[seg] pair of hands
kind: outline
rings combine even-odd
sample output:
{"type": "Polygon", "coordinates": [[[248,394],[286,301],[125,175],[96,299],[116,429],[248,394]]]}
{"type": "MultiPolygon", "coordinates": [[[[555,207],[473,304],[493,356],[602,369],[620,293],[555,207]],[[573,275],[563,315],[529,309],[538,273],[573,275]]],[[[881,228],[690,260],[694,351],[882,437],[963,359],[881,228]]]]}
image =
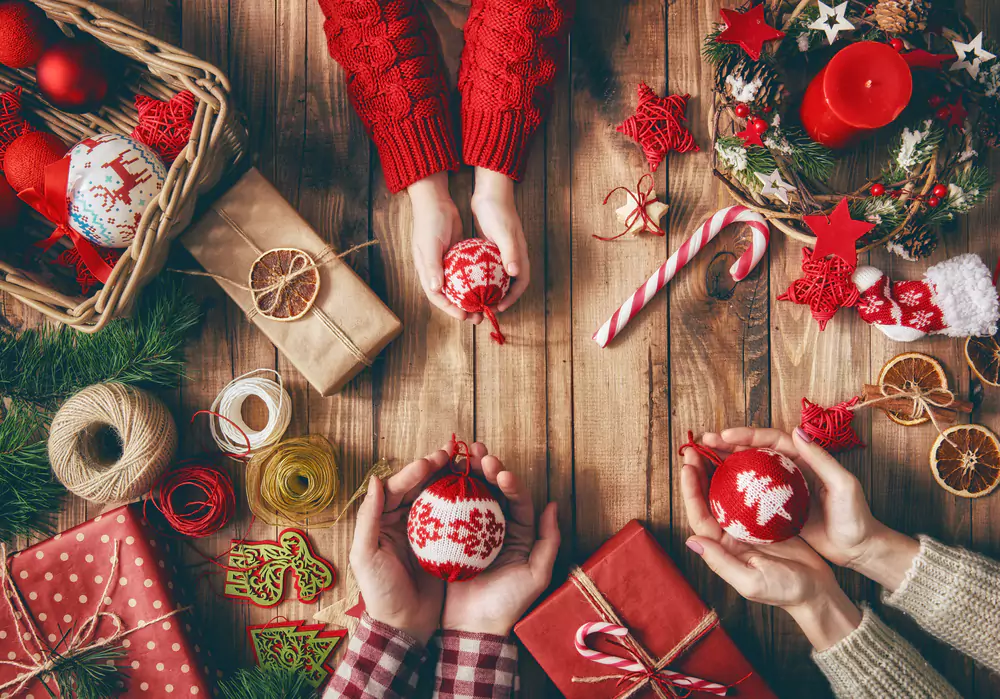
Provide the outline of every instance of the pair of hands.
{"type": "MultiPolygon", "coordinates": [[[[458,209],[450,195],[447,172],[439,172],[408,186],[413,216],[412,243],[414,264],[422,287],[431,303],[455,318],[480,324],[483,314],[470,314],[452,304],[443,294],[443,258],[449,248],[463,239],[463,226],[458,209]]],[[[501,312],[512,306],[528,286],[530,278],[530,264],[525,237],[514,199],[514,181],[505,175],[477,166],[475,174],[475,189],[471,202],[473,215],[483,236],[498,245],[506,272],[513,278],[510,290],[496,308],[501,312]]]]}
{"type": "Polygon", "coordinates": [[[856,570],[891,590],[898,588],[919,550],[918,542],[887,527],[873,517],[858,479],[798,428],[793,436],[775,429],[756,429],[743,427],[703,435],[702,442],[723,456],[749,448],[771,448],[792,459],[801,469],[809,485],[812,501],[808,520],[798,537],[774,544],[756,545],[741,542],[725,534],[708,507],[708,489],[711,473],[703,458],[692,449],[685,450],[681,479],[681,489],[690,526],[695,534],[686,544],[746,599],[783,608],[798,622],[815,648],[823,650],[845,637],[860,624],[861,614],[841,589],[825,560],[856,570]]]}
{"type": "Polygon", "coordinates": [[[503,548],[489,569],[470,581],[447,584],[423,570],[412,552],[407,538],[406,525],[409,507],[426,486],[452,459],[444,448],[410,464],[383,483],[373,476],[365,499],[359,509],[350,562],[370,617],[404,632],[425,645],[438,628],[506,636],[528,607],[548,587],[560,543],[556,504],[550,502],[540,517],[537,536],[533,503],[515,474],[506,470],[499,459],[488,454],[486,447],[477,441],[470,449],[472,470],[500,491],[506,501],[507,527],[503,548]]]}

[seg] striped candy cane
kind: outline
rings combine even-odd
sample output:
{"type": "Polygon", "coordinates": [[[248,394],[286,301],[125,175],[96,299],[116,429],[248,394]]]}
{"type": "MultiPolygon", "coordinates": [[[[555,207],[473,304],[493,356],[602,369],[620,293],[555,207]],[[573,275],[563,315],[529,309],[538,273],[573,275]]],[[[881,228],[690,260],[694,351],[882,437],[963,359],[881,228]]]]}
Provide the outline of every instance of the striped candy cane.
{"type": "MultiPolygon", "coordinates": [[[[578,630],[575,637],[575,648],[580,655],[596,663],[621,670],[623,674],[649,672],[645,666],[635,661],[604,653],[591,649],[586,643],[586,637],[595,634],[603,634],[619,637],[629,636],[628,628],[603,622],[584,623],[578,630]]],[[[706,692],[720,696],[726,696],[729,687],[661,668],[656,674],[665,679],[672,685],[694,691],[706,692]]]]}
{"type": "Polygon", "coordinates": [[[600,347],[605,348],[628,323],[676,274],[679,270],[722,230],[733,223],[746,222],[752,230],[752,244],[729,270],[732,277],[737,282],[745,278],[764,256],[769,240],[769,228],[765,217],[742,206],[734,205],[717,212],[686,240],[676,252],[641,286],[621,305],[592,337],[600,347]]]}

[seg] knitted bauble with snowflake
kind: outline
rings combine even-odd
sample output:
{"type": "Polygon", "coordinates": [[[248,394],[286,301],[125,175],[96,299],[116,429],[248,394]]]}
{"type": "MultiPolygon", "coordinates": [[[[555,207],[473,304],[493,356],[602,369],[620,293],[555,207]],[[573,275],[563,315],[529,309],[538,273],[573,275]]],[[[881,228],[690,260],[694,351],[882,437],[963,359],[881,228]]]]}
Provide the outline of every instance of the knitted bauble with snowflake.
{"type": "Polygon", "coordinates": [[[953,337],[986,336],[995,334],[1000,316],[1000,304],[990,270],[976,254],[963,254],[931,266],[920,281],[891,281],[881,270],[868,266],[859,267],[852,277],[860,295],[856,307],[861,317],[893,340],[908,342],[930,334],[941,334],[953,337]]]}
{"type": "Polygon", "coordinates": [[[769,449],[757,448],[734,453],[727,458],[717,467],[710,484],[709,499],[713,515],[725,531],[734,538],[752,544],[774,543],[796,536],[805,524],[809,507],[809,489],[801,471],[792,460],[780,453],[769,449]]]}
{"type": "Polygon", "coordinates": [[[483,481],[469,474],[466,457],[466,471],[447,475],[428,486],[413,502],[408,517],[407,532],[410,545],[422,567],[430,573],[448,582],[470,580],[486,569],[498,555],[503,545],[506,528],[505,518],[500,505],[483,481]]]}
{"type": "Polygon", "coordinates": [[[490,321],[494,328],[491,338],[501,345],[506,341],[500,329],[493,307],[501,301],[509,290],[511,279],[504,268],[499,248],[493,242],[478,238],[464,240],[451,247],[444,257],[444,279],[443,294],[456,306],[469,313],[483,313],[490,321]]]}

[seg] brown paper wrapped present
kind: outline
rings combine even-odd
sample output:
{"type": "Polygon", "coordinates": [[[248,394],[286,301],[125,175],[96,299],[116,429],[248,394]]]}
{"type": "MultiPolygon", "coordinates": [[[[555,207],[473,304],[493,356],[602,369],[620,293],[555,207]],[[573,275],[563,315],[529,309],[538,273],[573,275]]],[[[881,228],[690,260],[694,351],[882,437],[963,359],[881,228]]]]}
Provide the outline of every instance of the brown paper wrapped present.
{"type": "Polygon", "coordinates": [[[377,296],[256,169],[251,169],[227,192],[180,238],[182,244],[285,356],[324,397],[337,392],[376,357],[401,331],[401,322],[377,296]],[[260,278],[259,270],[277,269],[278,277],[260,278]],[[300,304],[286,309],[286,297],[300,304]],[[303,292],[311,297],[302,301],[303,292]]]}

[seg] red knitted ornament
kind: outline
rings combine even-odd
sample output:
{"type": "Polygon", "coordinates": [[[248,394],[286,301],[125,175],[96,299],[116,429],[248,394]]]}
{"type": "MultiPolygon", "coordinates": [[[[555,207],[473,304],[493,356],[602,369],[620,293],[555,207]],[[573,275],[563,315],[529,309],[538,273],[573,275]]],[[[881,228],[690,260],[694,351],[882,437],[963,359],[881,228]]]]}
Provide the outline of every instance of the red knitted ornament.
{"type": "Polygon", "coordinates": [[[21,98],[22,90],[21,86],[17,86],[11,90],[0,94],[0,167],[3,161],[8,145],[21,135],[30,131],[30,127],[21,116],[21,98]]]}
{"type": "Polygon", "coordinates": [[[827,409],[811,402],[805,398],[802,399],[801,428],[805,433],[812,437],[814,442],[831,453],[837,453],[861,446],[865,446],[852,427],[852,421],[855,413],[851,408],[859,403],[859,398],[856,397],[827,409]]]}
{"type": "Polygon", "coordinates": [[[46,166],[64,157],[69,149],[57,136],[46,132],[30,132],[20,136],[8,145],[4,158],[4,171],[8,181],[15,191],[20,192],[30,188],[41,189],[44,181],[44,171],[46,166]]]}
{"type": "Polygon", "coordinates": [[[683,124],[686,120],[685,112],[689,95],[671,95],[661,98],[645,83],[640,83],[638,90],[638,105],[635,114],[617,127],[617,131],[636,141],[642,149],[651,169],[655,172],[670,150],[680,153],[700,150],[692,134],[683,124]]]}
{"type": "Polygon", "coordinates": [[[796,536],[805,524],[808,514],[810,497],[808,486],[801,471],[791,459],[771,449],[753,448],[731,454],[724,461],[710,449],[693,443],[693,435],[689,434],[689,442],[680,449],[693,448],[717,465],[709,487],[709,501],[713,515],[728,535],[743,542],[754,544],[774,543],[796,536]]]}
{"type": "Polygon", "coordinates": [[[168,101],[163,101],[143,95],[136,95],[135,104],[138,114],[138,123],[132,133],[132,137],[151,147],[168,166],[173,162],[190,140],[193,125],[192,119],[195,112],[196,102],[195,96],[189,91],[185,90],[180,92],[168,101]]]}
{"type": "Polygon", "coordinates": [[[851,307],[857,303],[860,294],[852,279],[855,268],[836,255],[817,259],[810,248],[803,248],[802,270],[803,277],[793,282],[786,292],[778,296],[777,300],[786,300],[796,304],[808,305],[814,318],[822,331],[840,308],[851,307]]]}
{"type": "Polygon", "coordinates": [[[455,458],[464,456],[464,470],[447,475],[428,486],[412,504],[407,521],[407,534],[412,549],[422,567],[430,573],[448,582],[470,580],[486,569],[498,555],[503,545],[506,529],[505,518],[499,502],[490,492],[485,483],[469,474],[468,447],[459,441],[455,458]]]}
{"type": "Polygon", "coordinates": [[[8,0],[0,4],[0,63],[12,68],[25,68],[33,65],[38,61],[46,46],[49,23],[44,12],[34,4],[23,0],[8,0]]]}
{"type": "Polygon", "coordinates": [[[469,313],[483,313],[490,321],[494,328],[491,338],[499,344],[504,344],[505,340],[492,307],[503,299],[510,287],[510,278],[504,268],[499,248],[493,242],[477,238],[461,241],[449,249],[444,258],[444,279],[443,294],[456,306],[469,313]]]}
{"type": "Polygon", "coordinates": [[[22,203],[13,189],[6,180],[0,177],[0,229],[8,229],[13,227],[18,223],[22,207],[22,203]]]}

